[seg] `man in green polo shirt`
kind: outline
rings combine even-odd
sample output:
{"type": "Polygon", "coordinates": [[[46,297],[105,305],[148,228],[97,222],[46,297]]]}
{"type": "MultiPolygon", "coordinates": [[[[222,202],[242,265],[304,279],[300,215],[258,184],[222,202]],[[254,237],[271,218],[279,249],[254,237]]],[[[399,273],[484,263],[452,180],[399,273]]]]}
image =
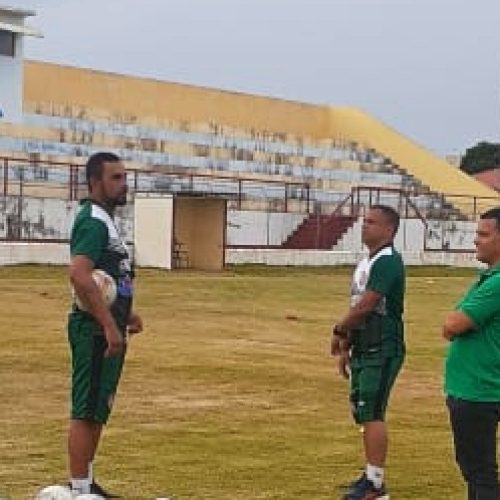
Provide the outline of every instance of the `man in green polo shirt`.
{"type": "Polygon", "coordinates": [[[443,337],[450,341],[445,366],[445,390],[454,440],[457,463],[467,484],[469,500],[500,500],[497,468],[496,445],[497,428],[500,417],[500,207],[485,212],[479,220],[475,241],[477,259],[487,265],[487,269],[481,272],[478,279],[459,302],[454,311],[447,316],[442,329],[443,337]]]}
{"type": "Polygon", "coordinates": [[[385,415],[391,389],[404,361],[405,349],[402,318],[405,288],[405,270],[401,255],[394,249],[393,242],[399,226],[399,215],[393,208],[383,205],[373,205],[363,218],[362,239],[370,254],[357,265],[352,282],[350,307],[345,317],[334,326],[332,340],[332,355],[338,356],[339,371],[346,378],[350,378],[350,401],[355,422],[363,426],[363,441],[366,463],[365,471],[359,479],[353,482],[342,498],[346,500],[385,500],[389,498],[384,482],[384,470],[388,444],[385,415]]]}
{"type": "Polygon", "coordinates": [[[68,446],[71,490],[75,494],[95,493],[106,498],[113,498],[94,481],[92,465],[101,435],[102,426],[108,421],[124,362],[127,335],[142,331],[142,321],[138,314],[132,312],[133,286],[133,273],[127,249],[119,235],[113,219],[115,207],[126,204],[127,187],[125,167],[118,156],[104,152],[91,155],[86,165],[86,175],[89,191],[89,199],[83,201],[72,228],[70,245],[71,261],[69,272],[70,281],[79,300],[74,302],[68,325],[68,334],[72,358],[72,404],[68,440],[68,446]],[[118,293],[114,302],[108,308],[92,276],[94,269],[104,270],[115,282],[118,293]]]}

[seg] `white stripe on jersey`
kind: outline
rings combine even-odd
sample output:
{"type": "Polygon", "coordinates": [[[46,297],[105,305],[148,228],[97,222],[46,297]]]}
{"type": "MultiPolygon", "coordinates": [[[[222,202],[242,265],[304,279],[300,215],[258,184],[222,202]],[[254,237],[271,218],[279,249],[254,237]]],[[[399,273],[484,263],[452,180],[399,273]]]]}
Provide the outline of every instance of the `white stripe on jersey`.
{"type": "Polygon", "coordinates": [[[366,290],[366,286],[368,282],[372,265],[381,257],[387,255],[393,255],[394,247],[388,246],[379,251],[371,260],[368,255],[359,262],[354,272],[351,287],[351,307],[357,304],[360,300],[362,295],[366,290]]]}

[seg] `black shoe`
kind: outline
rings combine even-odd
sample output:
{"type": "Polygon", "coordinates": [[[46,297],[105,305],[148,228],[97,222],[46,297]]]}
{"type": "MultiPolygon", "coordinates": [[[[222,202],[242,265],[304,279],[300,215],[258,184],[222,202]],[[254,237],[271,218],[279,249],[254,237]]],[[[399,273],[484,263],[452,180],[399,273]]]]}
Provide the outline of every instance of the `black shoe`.
{"type": "Polygon", "coordinates": [[[384,484],[380,488],[376,488],[373,483],[364,476],[357,481],[356,480],[356,484],[352,483],[354,487],[347,492],[342,498],[342,500],[389,500],[389,495],[386,490],[384,484]]]}
{"type": "Polygon", "coordinates": [[[356,488],[358,485],[364,481],[366,477],[366,473],[364,471],[357,479],[351,482],[346,484],[346,483],[340,485],[339,488],[341,488],[349,492],[356,488]]]}
{"type": "Polygon", "coordinates": [[[95,494],[103,497],[104,498],[120,498],[120,496],[106,491],[100,485],[94,481],[91,485],[90,490],[91,494],[95,494]]]}
{"type": "Polygon", "coordinates": [[[366,479],[366,474],[367,473],[363,472],[358,479],[349,484],[348,489],[349,491],[354,490],[356,490],[359,486],[360,485],[364,483],[366,479]]]}

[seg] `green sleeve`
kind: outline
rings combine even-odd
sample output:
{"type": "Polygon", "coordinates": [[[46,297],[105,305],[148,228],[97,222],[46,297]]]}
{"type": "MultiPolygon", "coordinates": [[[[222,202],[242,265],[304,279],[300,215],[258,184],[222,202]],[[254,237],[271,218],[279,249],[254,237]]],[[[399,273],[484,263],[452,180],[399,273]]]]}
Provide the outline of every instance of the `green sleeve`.
{"type": "Polygon", "coordinates": [[[485,281],[474,289],[470,291],[457,307],[457,310],[461,311],[472,320],[477,327],[481,328],[494,316],[500,313],[500,276],[495,276],[485,281]]]}
{"type": "Polygon", "coordinates": [[[400,275],[400,267],[391,256],[382,256],[376,260],[370,270],[369,278],[366,286],[366,290],[372,290],[384,296],[388,294],[400,275]]]}
{"type": "Polygon", "coordinates": [[[85,255],[96,264],[99,260],[103,251],[107,247],[108,233],[106,225],[98,219],[87,218],[78,221],[72,231],[70,246],[70,251],[72,256],[79,255],[85,255]]]}

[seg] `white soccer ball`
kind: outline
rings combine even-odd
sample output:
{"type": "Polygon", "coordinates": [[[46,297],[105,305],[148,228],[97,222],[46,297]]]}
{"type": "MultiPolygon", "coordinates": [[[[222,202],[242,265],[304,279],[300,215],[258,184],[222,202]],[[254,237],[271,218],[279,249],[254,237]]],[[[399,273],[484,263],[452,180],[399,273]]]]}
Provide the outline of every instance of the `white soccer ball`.
{"type": "MultiPolygon", "coordinates": [[[[104,271],[100,269],[93,269],[92,276],[97,286],[100,291],[106,305],[109,307],[113,304],[116,299],[117,293],[117,289],[115,281],[111,276],[104,271]]],[[[85,311],[86,309],[76,293],[74,295],[76,306],[77,304],[78,308],[85,311]]]]}
{"type": "Polygon", "coordinates": [[[34,500],[73,500],[73,496],[69,488],[64,486],[56,485],[51,485],[53,486],[48,486],[39,491],[36,496],[34,500]]]}

